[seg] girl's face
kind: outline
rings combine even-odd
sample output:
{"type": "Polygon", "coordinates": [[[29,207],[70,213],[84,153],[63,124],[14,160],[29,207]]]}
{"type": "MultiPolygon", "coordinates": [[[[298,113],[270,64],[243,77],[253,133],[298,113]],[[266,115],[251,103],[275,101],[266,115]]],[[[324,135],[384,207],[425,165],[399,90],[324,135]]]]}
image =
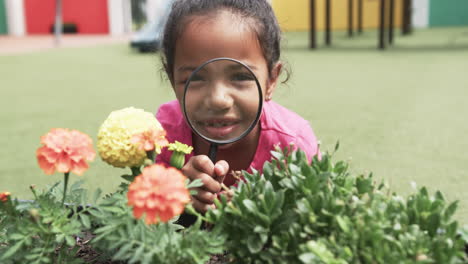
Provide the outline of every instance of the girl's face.
{"type": "Polygon", "coordinates": [[[188,84],[184,102],[187,116],[194,128],[201,134],[213,140],[220,141],[228,141],[239,137],[254,123],[259,107],[260,93],[254,76],[244,65],[228,60],[216,60],[205,65],[191,76],[188,84]]]}
{"type": "MultiPolygon", "coordinates": [[[[231,13],[226,11],[221,11],[210,18],[192,17],[176,43],[174,63],[174,77],[172,81],[176,96],[180,104],[183,105],[183,96],[185,84],[190,75],[199,65],[213,58],[227,57],[239,60],[251,68],[262,87],[263,98],[270,98],[275,88],[280,67],[279,63],[273,70],[273,76],[269,75],[268,68],[256,35],[247,24],[231,13]]],[[[219,61],[208,65],[196,75],[196,80],[191,82],[187,95],[186,103],[187,111],[193,125],[203,134],[213,139],[220,140],[227,140],[238,136],[250,126],[258,110],[258,102],[259,98],[256,84],[249,72],[233,62],[219,61]]]]}

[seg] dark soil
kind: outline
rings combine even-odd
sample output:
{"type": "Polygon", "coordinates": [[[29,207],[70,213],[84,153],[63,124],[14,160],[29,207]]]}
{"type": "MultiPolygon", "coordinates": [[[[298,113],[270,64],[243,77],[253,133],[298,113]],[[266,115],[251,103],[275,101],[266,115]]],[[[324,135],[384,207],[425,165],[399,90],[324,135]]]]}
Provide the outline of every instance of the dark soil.
{"type": "MultiPolygon", "coordinates": [[[[79,246],[79,249],[77,253],[77,257],[83,259],[86,263],[97,264],[126,264],[125,262],[117,261],[112,261],[110,257],[103,256],[101,253],[93,249],[89,243],[94,236],[90,233],[86,233],[81,237],[76,237],[77,242],[77,246],[79,246]]],[[[226,253],[220,254],[213,255],[210,259],[206,264],[224,264],[229,263],[229,255],[226,253]]]]}

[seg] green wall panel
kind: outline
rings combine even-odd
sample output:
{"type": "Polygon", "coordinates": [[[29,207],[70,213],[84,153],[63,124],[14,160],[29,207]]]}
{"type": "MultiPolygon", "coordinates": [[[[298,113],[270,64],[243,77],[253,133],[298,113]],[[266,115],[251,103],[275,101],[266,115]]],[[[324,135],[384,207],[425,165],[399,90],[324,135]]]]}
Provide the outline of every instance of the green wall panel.
{"type": "Polygon", "coordinates": [[[430,0],[429,9],[429,26],[445,26],[464,25],[468,25],[468,0],[430,0]]]}
{"type": "Polygon", "coordinates": [[[7,19],[6,15],[5,0],[0,0],[0,34],[6,34],[7,32],[7,19]]]}

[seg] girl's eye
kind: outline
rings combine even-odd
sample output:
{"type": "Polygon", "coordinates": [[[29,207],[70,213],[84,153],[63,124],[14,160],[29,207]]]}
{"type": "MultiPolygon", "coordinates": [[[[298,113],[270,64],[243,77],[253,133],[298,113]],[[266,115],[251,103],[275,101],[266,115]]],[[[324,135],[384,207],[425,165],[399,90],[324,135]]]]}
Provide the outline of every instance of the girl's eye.
{"type": "MultiPolygon", "coordinates": [[[[204,81],[204,78],[201,76],[197,74],[196,74],[192,76],[190,80],[191,83],[199,81],[204,81]]],[[[179,81],[179,84],[184,85],[185,85],[188,80],[188,78],[184,78],[179,81]]]]}
{"type": "Polygon", "coordinates": [[[254,81],[254,79],[252,75],[248,73],[235,73],[237,74],[233,74],[231,78],[233,82],[234,81],[254,81]]]}
{"type": "Polygon", "coordinates": [[[190,81],[192,82],[197,81],[203,81],[204,79],[201,75],[197,74],[196,74],[194,75],[193,75],[190,81]]]}

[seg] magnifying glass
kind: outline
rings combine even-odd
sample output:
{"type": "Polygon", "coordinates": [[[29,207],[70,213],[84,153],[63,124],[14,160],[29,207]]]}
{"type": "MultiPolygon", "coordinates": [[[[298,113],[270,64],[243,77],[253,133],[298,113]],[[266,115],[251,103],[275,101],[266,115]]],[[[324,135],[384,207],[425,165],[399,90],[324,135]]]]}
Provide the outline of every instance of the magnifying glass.
{"type": "Polygon", "coordinates": [[[193,132],[210,144],[208,156],[214,164],[216,157],[218,146],[233,143],[240,140],[249,134],[258,122],[262,111],[263,101],[262,89],[258,80],[251,68],[244,63],[238,60],[230,58],[216,58],[207,61],[200,65],[192,72],[187,81],[184,88],[183,102],[182,107],[186,119],[193,132]]]}

